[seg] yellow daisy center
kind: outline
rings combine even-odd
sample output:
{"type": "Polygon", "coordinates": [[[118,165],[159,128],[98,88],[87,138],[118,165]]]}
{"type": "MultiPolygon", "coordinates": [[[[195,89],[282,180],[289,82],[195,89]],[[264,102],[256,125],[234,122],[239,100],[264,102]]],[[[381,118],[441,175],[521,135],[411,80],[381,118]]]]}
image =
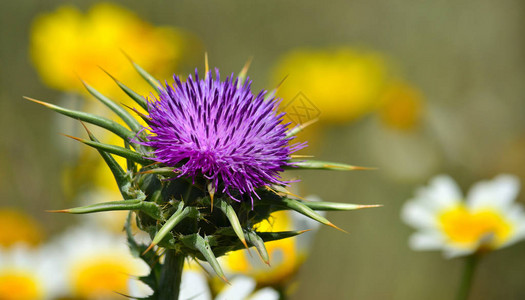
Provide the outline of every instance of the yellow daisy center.
{"type": "Polygon", "coordinates": [[[114,298],[119,296],[116,292],[126,294],[127,290],[128,282],[130,275],[134,273],[134,268],[130,262],[116,256],[108,256],[106,257],[94,257],[80,262],[73,266],[73,272],[71,278],[75,296],[88,299],[103,297],[110,297],[114,298]]]}
{"type": "Polygon", "coordinates": [[[20,300],[43,299],[43,292],[41,286],[36,278],[32,273],[16,270],[7,270],[0,273],[0,293],[1,299],[8,300],[20,300]]]}
{"type": "Polygon", "coordinates": [[[463,205],[459,205],[451,209],[442,212],[439,217],[439,222],[442,229],[448,238],[450,242],[464,246],[466,248],[476,247],[480,241],[483,246],[487,246],[491,248],[497,248],[507,240],[511,236],[513,229],[512,224],[498,211],[487,209],[471,212],[463,205]]]}

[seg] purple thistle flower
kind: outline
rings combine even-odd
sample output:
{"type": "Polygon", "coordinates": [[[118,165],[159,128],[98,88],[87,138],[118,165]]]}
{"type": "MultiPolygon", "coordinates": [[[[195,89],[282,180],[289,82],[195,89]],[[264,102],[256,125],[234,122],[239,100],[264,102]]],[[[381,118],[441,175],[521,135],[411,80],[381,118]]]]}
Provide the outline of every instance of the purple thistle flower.
{"type": "Polygon", "coordinates": [[[218,69],[214,78],[209,71],[204,80],[200,79],[196,70],[194,80],[191,75],[184,84],[178,77],[174,76],[175,83],[171,86],[166,83],[165,89],[160,92],[159,99],[150,100],[148,108],[150,120],[150,135],[144,144],[154,148],[154,160],[175,168],[183,176],[195,177],[200,175],[211,181],[216,190],[220,189],[234,199],[230,192],[237,191],[242,195],[248,193],[255,193],[255,189],[270,184],[288,184],[280,179],[279,174],[288,163],[292,153],[304,147],[305,143],[289,145],[290,138],[286,138],[287,124],[282,123],[283,113],[276,113],[279,101],[274,98],[270,100],[264,100],[265,91],[261,91],[256,97],[251,91],[251,82],[247,79],[243,86],[237,87],[239,79],[233,80],[233,74],[221,83],[218,69]]]}

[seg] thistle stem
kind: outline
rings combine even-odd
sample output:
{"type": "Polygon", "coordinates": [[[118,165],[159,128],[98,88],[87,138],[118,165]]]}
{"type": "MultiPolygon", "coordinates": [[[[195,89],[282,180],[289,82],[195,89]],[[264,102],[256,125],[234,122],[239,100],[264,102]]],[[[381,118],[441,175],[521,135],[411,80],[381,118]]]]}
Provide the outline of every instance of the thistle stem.
{"type": "Polygon", "coordinates": [[[471,289],[475,271],[477,265],[479,260],[479,254],[475,253],[470,255],[465,258],[464,265],[463,273],[460,286],[455,300],[467,300],[469,296],[471,289]]]}
{"type": "Polygon", "coordinates": [[[159,300],[177,300],[179,299],[181,280],[183,270],[185,255],[178,253],[174,250],[170,249],[166,250],[165,257],[165,261],[162,266],[160,279],[159,290],[159,300]]]}

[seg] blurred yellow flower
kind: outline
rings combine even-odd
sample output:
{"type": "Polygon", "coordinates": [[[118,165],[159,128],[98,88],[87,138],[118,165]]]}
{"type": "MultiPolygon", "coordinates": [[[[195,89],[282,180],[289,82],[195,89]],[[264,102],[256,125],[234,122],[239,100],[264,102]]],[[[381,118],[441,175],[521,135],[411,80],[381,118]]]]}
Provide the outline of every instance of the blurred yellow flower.
{"type": "Polygon", "coordinates": [[[288,75],[278,92],[278,96],[284,99],[283,104],[288,106],[284,108],[287,113],[292,105],[288,105],[294,98],[301,93],[319,110],[319,118],[321,123],[342,123],[354,120],[372,111],[378,106],[380,96],[389,78],[389,71],[386,60],[381,54],[370,51],[361,51],[350,48],[342,47],[341,48],[316,50],[300,49],[294,50],[284,55],[277,64],[273,73],[273,81],[278,82],[288,75]]]}
{"type": "Polygon", "coordinates": [[[405,204],[402,211],[402,218],[405,222],[419,230],[410,238],[410,246],[415,250],[437,250],[442,249],[447,257],[451,257],[471,254],[478,251],[498,249],[512,244],[525,238],[525,214],[522,207],[514,203],[519,190],[519,183],[516,177],[508,175],[501,175],[490,181],[484,181],[476,184],[470,191],[465,201],[460,201],[463,197],[458,187],[449,176],[439,176],[430,181],[430,185],[417,191],[416,197],[405,204]]]}
{"type": "Polygon", "coordinates": [[[62,91],[84,91],[78,78],[78,76],[101,92],[111,95],[119,88],[100,70],[100,66],[139,93],[147,90],[146,86],[132,67],[122,51],[126,53],[148,71],[166,77],[172,74],[181,58],[200,45],[194,37],[178,29],[166,27],[155,27],[143,21],[135,14],[114,4],[100,3],[95,5],[85,14],[72,6],[63,6],[51,13],[42,14],[36,18],[31,27],[31,41],[30,50],[32,61],[45,84],[62,91]]]}
{"type": "Polygon", "coordinates": [[[44,235],[41,225],[29,215],[20,210],[9,208],[0,208],[0,229],[0,246],[7,247],[17,244],[24,244],[30,246],[37,246],[42,242],[44,235]]]}
{"type": "Polygon", "coordinates": [[[409,84],[399,81],[392,81],[386,88],[381,98],[381,105],[379,109],[379,115],[383,123],[389,127],[401,130],[410,130],[416,128],[421,120],[423,109],[423,99],[421,93],[409,84]]]}

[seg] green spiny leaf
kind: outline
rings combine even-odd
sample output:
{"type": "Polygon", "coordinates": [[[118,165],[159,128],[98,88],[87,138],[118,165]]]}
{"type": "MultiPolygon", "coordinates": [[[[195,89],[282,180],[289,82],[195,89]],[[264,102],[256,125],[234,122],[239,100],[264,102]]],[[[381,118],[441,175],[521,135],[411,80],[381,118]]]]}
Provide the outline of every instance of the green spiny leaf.
{"type": "Polygon", "coordinates": [[[271,90],[265,95],[264,100],[267,101],[275,97],[276,94],[281,85],[282,85],[288,76],[287,74],[278,84],[275,88],[271,90]]]}
{"type": "Polygon", "coordinates": [[[225,201],[219,198],[217,198],[214,205],[220,209],[225,215],[228,219],[233,229],[240,240],[245,246],[247,249],[246,239],[243,233],[243,230],[240,223],[235,211],[232,206],[225,201]]]}
{"type": "Polygon", "coordinates": [[[133,200],[112,201],[100,203],[79,207],[61,210],[55,210],[49,212],[69,213],[74,214],[83,214],[108,211],[133,210],[138,210],[143,212],[149,215],[154,218],[160,218],[160,208],[154,203],[148,202],[141,199],[131,199],[133,200]]]}
{"type": "Polygon", "coordinates": [[[126,55],[130,61],[137,72],[147,81],[150,86],[154,88],[157,93],[159,93],[162,88],[160,81],[156,79],[146,71],[139,65],[134,62],[130,57],[126,55]]]}
{"type": "Polygon", "coordinates": [[[81,142],[98,150],[107,152],[129,159],[133,161],[142,165],[148,165],[154,163],[154,162],[148,159],[143,157],[140,153],[121,147],[114,145],[97,142],[67,135],[66,136],[81,142]]]}
{"type": "MultiPolygon", "coordinates": [[[[239,241],[234,231],[229,227],[219,229],[214,235],[208,236],[209,243],[215,246],[213,250],[216,256],[222,256],[228,252],[243,249],[245,249],[244,245],[239,241]],[[223,243],[225,236],[230,236],[237,238],[234,240],[228,240],[228,244],[223,243]]],[[[254,232],[265,242],[266,242],[288,238],[301,234],[310,230],[302,230],[300,231],[293,231],[271,232],[254,232]]],[[[244,231],[245,235],[248,240],[248,231],[244,231]]],[[[252,245],[251,243],[248,244],[252,245]]]]}
{"type": "Polygon", "coordinates": [[[26,99],[36,103],[40,104],[57,112],[75,119],[78,119],[85,122],[102,127],[114,133],[122,138],[128,142],[134,138],[135,134],[121,125],[109,119],[88,113],[68,109],[48,103],[30,98],[24,97],[26,99]]]}
{"type": "MultiPolygon", "coordinates": [[[[126,159],[126,164],[128,172],[134,174],[137,172],[137,168],[135,162],[129,159],[126,159]]],[[[125,148],[131,151],[132,151],[129,143],[127,142],[125,142],[125,148]]],[[[97,142],[99,142],[98,140],[97,142]]]]}
{"type": "Polygon", "coordinates": [[[292,164],[291,166],[285,166],[284,169],[308,169],[331,170],[338,170],[342,171],[357,170],[369,170],[373,168],[355,166],[346,164],[330,162],[313,160],[289,160],[288,162],[292,164]]]}
{"type": "Polygon", "coordinates": [[[319,120],[320,119],[317,118],[313,119],[301,124],[299,124],[287,131],[286,138],[288,138],[292,137],[296,135],[307,127],[311,125],[319,120]]]}
{"type": "Polygon", "coordinates": [[[252,58],[250,58],[245,64],[238,76],[237,88],[241,88],[244,83],[247,77],[247,73],[252,61],[252,58]]]}
{"type": "Polygon", "coordinates": [[[313,201],[299,201],[313,210],[322,211],[345,211],[362,209],[367,208],[380,207],[383,205],[364,205],[360,204],[340,203],[333,202],[313,201]]]}
{"type": "Polygon", "coordinates": [[[306,232],[311,231],[309,230],[302,230],[300,231],[290,231],[270,232],[257,232],[258,236],[262,238],[264,242],[267,242],[289,238],[299,235],[306,232]]]}
{"type": "Polygon", "coordinates": [[[121,106],[116,103],[112,100],[105,96],[89,85],[83,81],[82,82],[90,94],[100,101],[114,112],[128,125],[130,129],[136,133],[140,131],[142,127],[138,121],[129,113],[121,106]]]}
{"type": "Polygon", "coordinates": [[[342,231],[344,231],[336,226],[328,220],[313,210],[303,203],[298,200],[286,198],[282,198],[281,201],[281,205],[282,205],[287,208],[290,209],[294,210],[304,215],[305,216],[317,221],[325,225],[327,225],[342,231]]]}
{"type": "Polygon", "coordinates": [[[104,70],[105,73],[112,78],[115,82],[121,89],[123,91],[142,108],[147,111],[148,110],[148,106],[147,102],[144,97],[143,97],[122,83],[109,73],[108,72],[104,70]]]}
{"type": "Polygon", "coordinates": [[[264,262],[268,265],[270,265],[270,261],[269,255],[265,246],[264,241],[255,231],[246,231],[246,236],[248,241],[251,245],[255,247],[262,261],[264,262]]]}
{"type": "Polygon", "coordinates": [[[159,167],[161,168],[157,168],[141,171],[140,172],[140,173],[145,174],[153,174],[160,175],[168,177],[172,177],[176,175],[175,168],[171,167],[159,167]]]}
{"type": "Polygon", "coordinates": [[[170,233],[172,229],[184,219],[191,216],[195,217],[199,214],[198,210],[194,207],[189,206],[184,208],[184,202],[180,201],[176,211],[166,222],[157,233],[154,238],[152,242],[148,248],[148,250],[162,241],[166,235],[170,233]]]}
{"type": "Polygon", "coordinates": [[[226,282],[228,282],[227,278],[226,278],[222,269],[214,253],[211,248],[210,244],[207,237],[203,238],[198,234],[192,234],[187,236],[183,237],[182,241],[186,246],[194,249],[199,251],[210,265],[218,276],[226,282]]]}
{"type": "MultiPolygon", "coordinates": [[[[106,164],[110,169],[116,181],[119,188],[128,184],[130,181],[126,174],[122,168],[110,154],[101,150],[97,150],[102,157],[106,163],[106,164]]],[[[99,142],[94,135],[90,132],[86,126],[82,123],[91,141],[95,142],[99,142]]],[[[122,196],[126,199],[131,199],[130,195],[129,195],[121,191],[122,196]]]]}

